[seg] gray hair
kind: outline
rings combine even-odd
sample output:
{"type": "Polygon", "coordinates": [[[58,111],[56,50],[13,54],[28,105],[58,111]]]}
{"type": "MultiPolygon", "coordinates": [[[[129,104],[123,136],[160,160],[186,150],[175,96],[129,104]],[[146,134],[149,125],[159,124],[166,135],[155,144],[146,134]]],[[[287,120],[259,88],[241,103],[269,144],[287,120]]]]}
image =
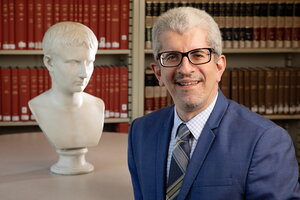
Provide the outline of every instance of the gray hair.
{"type": "Polygon", "coordinates": [[[159,36],[164,32],[168,30],[176,31],[181,34],[190,29],[194,27],[199,26],[207,31],[207,44],[212,47],[217,55],[220,56],[222,53],[222,39],[220,30],[217,24],[214,20],[209,14],[202,10],[196,8],[188,7],[181,7],[177,8],[171,9],[160,16],[157,20],[153,27],[152,31],[152,35],[153,55],[156,60],[157,55],[162,48],[161,42],[159,36]]]}
{"type": "Polygon", "coordinates": [[[55,48],[59,45],[68,46],[80,46],[85,45],[87,48],[92,49],[96,52],[98,48],[98,41],[95,35],[91,29],[84,25],[76,22],[60,22],[56,24],[55,24],[48,29],[45,34],[43,38],[42,45],[44,54],[47,55],[51,54],[55,52],[55,48]]]}

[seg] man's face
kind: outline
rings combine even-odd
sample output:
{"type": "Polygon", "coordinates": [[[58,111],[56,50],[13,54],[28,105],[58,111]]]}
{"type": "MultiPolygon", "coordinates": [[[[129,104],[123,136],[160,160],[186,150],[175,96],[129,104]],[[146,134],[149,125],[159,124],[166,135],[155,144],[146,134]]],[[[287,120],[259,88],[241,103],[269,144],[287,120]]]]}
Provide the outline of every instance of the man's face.
{"type": "Polygon", "coordinates": [[[82,92],[87,85],[93,72],[94,68],[95,55],[95,51],[91,50],[84,46],[74,47],[66,47],[58,46],[56,52],[51,56],[50,61],[52,66],[49,71],[52,72],[52,87],[63,91],[67,93],[82,92]]]}
{"type": "MultiPolygon", "coordinates": [[[[217,63],[215,61],[215,55],[212,54],[211,61],[205,64],[197,65],[190,63],[187,57],[183,57],[182,63],[178,67],[168,68],[163,67],[158,63],[159,66],[153,65],[152,67],[161,85],[165,85],[172,97],[177,109],[177,111],[182,120],[189,120],[202,111],[213,101],[218,89],[218,83],[224,70],[225,70],[226,62],[224,55],[220,56],[217,63]]],[[[171,51],[187,52],[194,49],[201,48],[210,48],[206,41],[207,33],[199,27],[195,27],[182,34],[172,31],[166,31],[159,38],[162,44],[162,48],[160,52],[171,51]]]]}

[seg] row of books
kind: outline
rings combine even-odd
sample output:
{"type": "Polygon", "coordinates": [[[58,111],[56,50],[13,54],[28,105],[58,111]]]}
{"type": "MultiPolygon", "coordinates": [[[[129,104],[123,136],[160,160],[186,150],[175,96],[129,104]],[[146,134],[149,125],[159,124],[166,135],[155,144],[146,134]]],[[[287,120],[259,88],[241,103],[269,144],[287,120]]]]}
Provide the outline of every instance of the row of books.
{"type": "Polygon", "coordinates": [[[183,6],[190,6],[204,10],[211,14],[219,25],[221,31],[224,44],[223,47],[228,48],[300,48],[300,0],[291,0],[287,1],[281,0],[268,0],[264,1],[248,0],[211,1],[198,0],[194,1],[189,1],[183,0],[174,2],[151,0],[146,2],[146,6],[145,10],[146,14],[145,19],[145,49],[151,49],[152,45],[151,33],[153,25],[159,15],[171,8],[183,6]]]}
{"type": "MultiPolygon", "coordinates": [[[[222,80],[220,83],[220,87],[222,91],[227,98],[232,99],[239,103],[244,105],[254,112],[267,115],[278,114],[300,114],[300,68],[294,67],[258,67],[256,68],[227,68],[222,76],[222,80]]],[[[164,87],[160,87],[154,74],[151,69],[147,68],[145,72],[145,85],[144,110],[145,114],[169,105],[173,104],[172,99],[164,87]]]]}
{"type": "Polygon", "coordinates": [[[92,29],[98,39],[100,49],[128,49],[129,31],[129,11],[130,7],[129,0],[91,0],[87,1],[77,0],[49,0],[45,1],[41,0],[0,0],[0,22],[1,26],[0,35],[0,49],[42,49],[42,39],[45,32],[51,25],[63,21],[72,21],[84,24],[92,29]]]}
{"type": "MultiPolygon", "coordinates": [[[[51,79],[47,69],[42,67],[29,67],[25,68],[11,67],[0,68],[0,121],[30,121],[35,120],[29,109],[28,104],[29,100],[51,88],[51,79]]],[[[85,90],[87,93],[100,98],[104,101],[106,109],[105,110],[105,118],[128,118],[128,68],[125,66],[96,66],[89,83],[85,90]]]]}
{"type": "Polygon", "coordinates": [[[262,114],[272,115],[273,114],[300,114],[300,67],[261,67],[257,68],[227,68],[222,76],[222,80],[220,83],[220,87],[226,97],[234,100],[239,103],[244,105],[253,111],[262,114]]]}

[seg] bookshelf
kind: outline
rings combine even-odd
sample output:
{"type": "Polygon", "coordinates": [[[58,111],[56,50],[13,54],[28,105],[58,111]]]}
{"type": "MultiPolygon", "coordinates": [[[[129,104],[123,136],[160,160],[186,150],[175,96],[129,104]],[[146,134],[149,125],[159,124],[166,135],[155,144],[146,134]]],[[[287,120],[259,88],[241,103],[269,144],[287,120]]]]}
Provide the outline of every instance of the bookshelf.
{"type": "MultiPolygon", "coordinates": [[[[128,38],[128,49],[115,49],[111,48],[99,49],[96,56],[95,66],[106,65],[110,66],[113,65],[117,65],[119,66],[126,65],[128,69],[128,117],[124,118],[105,118],[105,124],[112,126],[116,125],[120,123],[130,123],[133,118],[137,116],[134,106],[138,104],[136,98],[139,94],[133,90],[135,90],[135,85],[139,85],[139,80],[135,72],[137,67],[137,59],[136,52],[138,52],[137,45],[138,41],[132,39],[137,37],[135,36],[138,34],[138,30],[136,26],[138,26],[138,0],[128,0],[129,4],[128,21],[128,27],[129,31],[128,38]]],[[[0,49],[0,66],[6,67],[9,66],[17,66],[21,68],[29,66],[43,66],[43,53],[41,49],[8,50],[4,49],[0,49]]],[[[0,129],[6,127],[18,127],[35,126],[38,124],[34,121],[0,121],[0,129]]],[[[121,8],[121,1],[116,1],[119,2],[121,8]]],[[[0,34],[0,37],[4,36],[0,34]]],[[[2,8],[2,4],[0,7],[2,8]]]]}

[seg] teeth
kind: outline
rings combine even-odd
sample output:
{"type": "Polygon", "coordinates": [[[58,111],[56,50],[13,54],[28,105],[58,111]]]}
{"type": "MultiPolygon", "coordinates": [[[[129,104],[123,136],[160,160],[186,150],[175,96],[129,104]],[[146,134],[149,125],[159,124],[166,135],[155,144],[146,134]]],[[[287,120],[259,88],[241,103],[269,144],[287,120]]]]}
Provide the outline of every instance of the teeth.
{"type": "Polygon", "coordinates": [[[193,85],[198,83],[198,81],[193,81],[195,82],[190,82],[178,83],[183,86],[193,85]]]}

